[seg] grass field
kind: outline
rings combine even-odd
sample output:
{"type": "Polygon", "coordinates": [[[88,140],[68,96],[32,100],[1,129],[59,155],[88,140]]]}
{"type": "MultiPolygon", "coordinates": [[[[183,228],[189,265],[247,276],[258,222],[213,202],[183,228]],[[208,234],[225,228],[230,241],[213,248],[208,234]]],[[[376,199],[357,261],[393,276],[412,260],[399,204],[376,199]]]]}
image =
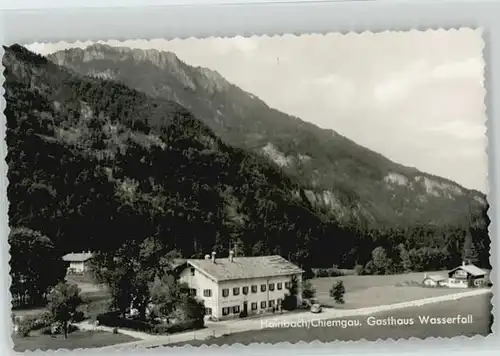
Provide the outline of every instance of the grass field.
{"type": "Polygon", "coordinates": [[[107,332],[95,331],[76,331],[68,335],[68,339],[64,339],[63,335],[52,336],[48,335],[35,335],[24,338],[17,336],[13,336],[14,347],[14,351],[19,352],[23,352],[29,350],[33,351],[38,349],[45,350],[67,349],[72,350],[80,348],[93,348],[128,342],[136,340],[128,335],[119,334],[115,334],[107,332]]]}
{"type": "Polygon", "coordinates": [[[490,333],[492,320],[491,313],[491,293],[475,297],[464,298],[460,300],[426,305],[418,307],[402,309],[373,315],[378,319],[395,318],[414,319],[414,324],[405,326],[369,326],[367,320],[369,316],[363,316],[347,318],[349,320],[359,320],[360,326],[343,328],[339,326],[329,327],[293,328],[275,328],[237,333],[210,340],[198,340],[168,345],[169,346],[182,346],[187,344],[197,346],[205,344],[210,345],[214,344],[219,345],[240,343],[246,345],[252,343],[269,343],[288,342],[295,343],[301,341],[309,342],[318,340],[323,342],[340,341],[349,341],[365,339],[372,341],[379,339],[397,339],[414,337],[418,338],[435,337],[444,337],[486,335],[490,333]],[[472,324],[437,325],[421,324],[417,316],[448,317],[454,317],[458,314],[463,316],[472,315],[472,324]]]}
{"type": "MultiPolygon", "coordinates": [[[[410,281],[421,282],[424,278],[425,272],[423,272],[395,275],[373,275],[361,276],[353,275],[337,277],[332,277],[316,278],[311,280],[312,285],[316,290],[316,298],[321,305],[345,309],[352,309],[397,303],[438,296],[463,292],[468,289],[426,288],[418,286],[398,286],[399,284],[410,281]],[[345,304],[336,304],[334,300],[329,295],[329,291],[338,280],[342,280],[346,291],[344,296],[345,304]]],[[[445,271],[438,272],[428,272],[428,274],[437,274],[446,275],[445,271]]]]}
{"type": "MultiPolygon", "coordinates": [[[[84,302],[78,308],[78,310],[83,311],[88,318],[93,319],[99,314],[108,311],[108,307],[110,300],[110,295],[108,290],[103,286],[97,284],[87,276],[81,275],[71,275],[66,277],[67,283],[73,284],[77,284],[81,291],[80,294],[84,302]]],[[[13,311],[14,315],[18,317],[23,317],[27,315],[36,315],[41,313],[47,309],[43,307],[19,309],[13,311]]]]}

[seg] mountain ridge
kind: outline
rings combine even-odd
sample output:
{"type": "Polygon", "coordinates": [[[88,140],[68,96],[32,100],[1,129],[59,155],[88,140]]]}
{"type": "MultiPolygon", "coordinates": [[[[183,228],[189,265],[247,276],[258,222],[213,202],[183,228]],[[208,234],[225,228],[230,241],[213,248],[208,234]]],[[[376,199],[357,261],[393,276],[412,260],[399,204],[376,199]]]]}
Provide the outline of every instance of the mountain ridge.
{"type": "Polygon", "coordinates": [[[48,56],[52,61],[85,75],[106,76],[154,97],[162,97],[176,102],[185,107],[206,124],[220,137],[231,145],[259,153],[277,165],[287,173],[296,176],[304,184],[309,201],[344,221],[359,223],[363,220],[375,225],[381,223],[390,225],[402,220],[401,215],[408,216],[410,224],[431,222],[443,215],[418,213],[428,201],[440,206],[434,210],[450,211],[447,222],[462,219],[469,215],[470,205],[474,205],[473,209],[487,206],[485,193],[464,187],[450,179],[441,177],[396,163],[381,154],[360,145],[331,129],[323,129],[318,126],[272,108],[254,94],[249,93],[226,80],[220,73],[207,68],[191,66],[183,62],[173,52],[164,52],[154,49],[144,50],[95,44],[85,49],[71,49],[60,51],[48,56]]]}
{"type": "MultiPolygon", "coordinates": [[[[446,183],[453,184],[459,186],[465,190],[486,196],[486,193],[474,188],[470,188],[466,187],[452,179],[424,171],[416,167],[402,164],[392,160],[380,153],[368,147],[359,144],[335,130],[330,128],[324,128],[318,125],[302,119],[294,115],[285,113],[276,108],[269,106],[265,101],[255,94],[245,90],[232,83],[216,70],[201,66],[194,66],[184,63],[174,52],[168,51],[162,51],[155,49],[134,49],[124,46],[118,46],[116,47],[100,43],[96,43],[89,46],[84,49],[78,48],[73,48],[69,51],[79,52],[85,56],[88,50],[103,51],[107,53],[112,53],[116,50],[123,54],[132,54],[134,58],[146,62],[152,62],[158,67],[163,69],[167,68],[166,64],[171,63],[176,63],[176,67],[183,66],[197,70],[206,75],[209,80],[215,80],[221,88],[225,89],[231,87],[236,89],[258,100],[270,110],[277,111],[286,115],[303,125],[310,125],[318,130],[331,133],[333,135],[337,135],[371,153],[378,155],[382,158],[408,171],[414,171],[427,176],[444,181],[446,183]],[[164,57],[169,58],[169,60],[160,60],[164,57]]],[[[61,54],[68,53],[68,49],[64,51],[58,51],[52,54],[47,57],[62,66],[69,64],[61,54]]],[[[88,58],[83,61],[91,61],[97,58],[88,58]]],[[[118,57],[117,60],[124,60],[124,57],[118,57]]],[[[78,71],[78,68],[72,68],[78,71]]],[[[102,59],[107,58],[103,56],[102,59]]]]}

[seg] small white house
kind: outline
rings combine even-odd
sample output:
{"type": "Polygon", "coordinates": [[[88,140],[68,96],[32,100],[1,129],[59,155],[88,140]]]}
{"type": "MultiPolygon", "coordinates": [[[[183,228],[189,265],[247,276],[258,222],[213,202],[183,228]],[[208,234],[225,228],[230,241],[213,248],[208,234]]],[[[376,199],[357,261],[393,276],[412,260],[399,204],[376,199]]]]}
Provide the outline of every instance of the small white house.
{"type": "Polygon", "coordinates": [[[68,268],[68,273],[72,273],[81,274],[88,270],[90,260],[93,258],[93,254],[90,252],[84,252],[80,253],[71,253],[63,256],[63,260],[69,263],[68,268]]]}
{"type": "Polygon", "coordinates": [[[204,301],[207,315],[211,315],[215,320],[225,319],[239,316],[241,312],[248,315],[252,315],[277,311],[292,284],[292,279],[296,278],[298,287],[297,296],[298,305],[302,303],[300,286],[302,279],[303,270],[281,256],[235,257],[232,250],[228,258],[216,258],[216,254],[206,255],[204,259],[188,259],[180,269],[179,280],[186,283],[195,295],[204,301]]]}
{"type": "Polygon", "coordinates": [[[446,280],[447,282],[447,278],[443,276],[439,275],[428,275],[426,274],[424,278],[423,283],[425,286],[432,287],[438,287],[445,286],[447,285],[446,280]]]}

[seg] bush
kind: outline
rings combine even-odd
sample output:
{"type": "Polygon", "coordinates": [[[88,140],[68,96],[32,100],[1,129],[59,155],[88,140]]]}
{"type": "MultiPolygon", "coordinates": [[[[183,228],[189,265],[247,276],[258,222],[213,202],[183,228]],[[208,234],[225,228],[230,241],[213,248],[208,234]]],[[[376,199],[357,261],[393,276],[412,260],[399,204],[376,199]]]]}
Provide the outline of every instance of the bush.
{"type": "Polygon", "coordinates": [[[194,320],[189,320],[172,324],[162,324],[154,326],[153,332],[159,334],[171,334],[191,330],[195,330],[203,328],[204,324],[203,319],[192,319],[194,320]]]}
{"type": "Polygon", "coordinates": [[[29,336],[32,329],[31,329],[29,324],[22,322],[20,322],[17,327],[17,334],[22,337],[27,337],[29,336]]]}
{"type": "Polygon", "coordinates": [[[122,318],[118,312],[110,312],[98,315],[96,319],[99,323],[99,325],[114,327],[127,328],[140,331],[150,331],[153,329],[153,325],[145,321],[134,319],[130,319],[122,318]]]}
{"type": "Polygon", "coordinates": [[[330,297],[334,298],[336,302],[340,304],[344,304],[344,300],[345,288],[342,281],[337,281],[337,283],[333,286],[332,287],[329,293],[330,297]]]}
{"type": "Polygon", "coordinates": [[[51,326],[47,326],[43,328],[42,328],[40,332],[43,335],[52,335],[52,330],[51,326]]]}
{"type": "Polygon", "coordinates": [[[28,315],[22,318],[17,319],[18,330],[18,334],[23,337],[28,337],[31,330],[38,330],[50,326],[53,321],[52,315],[47,311],[37,315],[28,315]]]}
{"type": "Polygon", "coordinates": [[[79,330],[79,327],[78,326],[73,324],[69,324],[68,327],[68,333],[71,333],[79,330]]]}
{"type": "Polygon", "coordinates": [[[314,277],[318,278],[323,277],[334,277],[343,276],[344,274],[345,273],[337,268],[333,267],[334,268],[319,268],[314,270],[313,269],[314,277]]]}
{"type": "Polygon", "coordinates": [[[112,329],[112,333],[114,334],[118,334],[118,329],[119,328],[115,327],[112,329]]]}
{"type": "Polygon", "coordinates": [[[85,315],[82,311],[78,311],[76,312],[75,312],[72,318],[72,321],[76,323],[83,321],[85,319],[85,315]]]}
{"type": "Polygon", "coordinates": [[[364,273],[364,267],[361,265],[356,265],[354,268],[355,271],[357,275],[363,275],[364,273]]]}
{"type": "Polygon", "coordinates": [[[283,300],[282,303],[283,309],[288,311],[293,310],[297,308],[297,300],[296,296],[292,295],[286,295],[283,300]]]}

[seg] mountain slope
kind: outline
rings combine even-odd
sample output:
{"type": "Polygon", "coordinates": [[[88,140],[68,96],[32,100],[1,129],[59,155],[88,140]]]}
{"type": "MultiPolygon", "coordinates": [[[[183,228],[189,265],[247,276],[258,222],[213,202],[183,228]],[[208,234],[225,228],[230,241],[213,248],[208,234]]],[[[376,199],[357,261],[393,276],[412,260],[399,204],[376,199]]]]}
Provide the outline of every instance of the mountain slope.
{"type": "Polygon", "coordinates": [[[96,44],[84,49],[72,49],[55,53],[48,57],[56,63],[71,68],[83,74],[114,79],[157,98],[164,98],[177,102],[189,110],[206,124],[225,141],[232,145],[256,152],[267,157],[287,173],[297,177],[305,188],[304,195],[316,206],[343,223],[394,226],[411,226],[424,224],[439,225],[453,224],[469,219],[471,211],[487,209],[486,197],[482,193],[464,188],[454,182],[394,163],[381,155],[358,145],[350,140],[331,130],[324,130],[311,124],[268,107],[262,100],[230,83],[219,74],[209,69],[189,66],[178,59],[174,53],[113,47],[96,44]]]}
{"type": "Polygon", "coordinates": [[[152,99],[141,93],[111,81],[82,77],[16,45],[6,49],[4,58],[5,78],[9,180],[8,197],[10,202],[9,217],[11,227],[26,227],[48,236],[64,252],[83,250],[114,251],[124,243],[154,237],[160,240],[167,250],[178,249],[185,257],[200,257],[213,249],[226,254],[230,241],[241,244],[240,253],[279,253],[301,264],[310,264],[311,253],[326,226],[320,217],[300,195],[300,186],[260,156],[227,145],[183,107],[166,99],[152,99]]]}

